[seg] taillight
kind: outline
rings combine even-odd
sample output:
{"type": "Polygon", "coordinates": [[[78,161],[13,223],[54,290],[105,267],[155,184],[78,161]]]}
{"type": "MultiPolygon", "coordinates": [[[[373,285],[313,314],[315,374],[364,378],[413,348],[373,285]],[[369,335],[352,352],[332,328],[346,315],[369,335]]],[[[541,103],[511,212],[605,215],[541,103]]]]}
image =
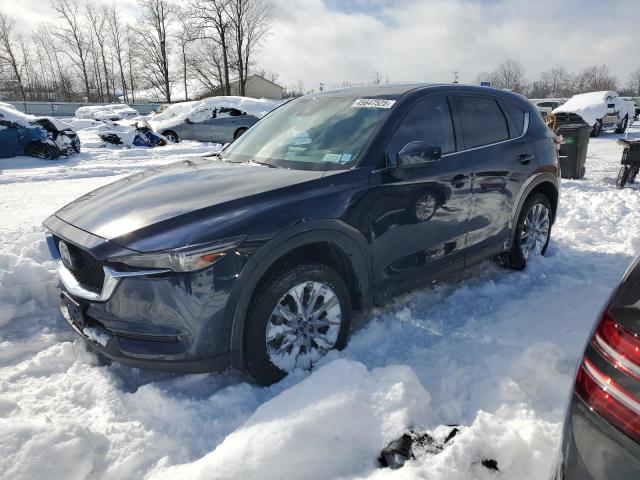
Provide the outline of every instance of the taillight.
{"type": "MultiPolygon", "coordinates": [[[[585,356],[578,370],[575,386],[575,392],[590,408],[636,441],[640,443],[640,399],[635,396],[598,368],[590,359],[585,356]]],[[[600,353],[603,358],[617,369],[635,380],[640,382],[640,339],[633,333],[615,321],[606,309],[591,339],[591,345],[600,353]]]]}
{"type": "Polygon", "coordinates": [[[553,138],[553,141],[556,147],[556,149],[559,149],[562,144],[564,140],[562,135],[558,135],[553,138]]]}

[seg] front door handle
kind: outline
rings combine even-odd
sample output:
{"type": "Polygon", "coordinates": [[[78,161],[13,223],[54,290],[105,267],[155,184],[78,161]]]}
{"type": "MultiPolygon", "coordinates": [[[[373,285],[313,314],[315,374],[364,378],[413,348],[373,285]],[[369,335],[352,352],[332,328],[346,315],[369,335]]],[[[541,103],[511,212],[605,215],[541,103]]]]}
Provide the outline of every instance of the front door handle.
{"type": "Polygon", "coordinates": [[[455,188],[461,188],[469,181],[470,181],[471,177],[461,174],[457,174],[459,175],[454,176],[452,180],[451,181],[452,186],[455,188]]]}
{"type": "Polygon", "coordinates": [[[521,153],[518,157],[519,162],[524,165],[528,165],[534,158],[534,155],[532,154],[525,153],[521,153]]]}

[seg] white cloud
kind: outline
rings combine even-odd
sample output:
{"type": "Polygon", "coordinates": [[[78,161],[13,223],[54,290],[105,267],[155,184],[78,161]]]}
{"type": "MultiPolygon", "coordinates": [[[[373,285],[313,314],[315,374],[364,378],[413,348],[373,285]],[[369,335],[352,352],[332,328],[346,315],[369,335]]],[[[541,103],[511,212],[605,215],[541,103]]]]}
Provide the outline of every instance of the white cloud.
{"type": "MultiPolygon", "coordinates": [[[[355,0],[348,2],[331,0],[272,0],[275,9],[272,32],[259,54],[257,63],[280,74],[280,83],[291,85],[301,78],[308,88],[318,88],[319,81],[334,86],[343,81],[370,82],[374,71],[380,72],[392,81],[452,81],[454,70],[459,72],[461,81],[472,82],[479,71],[491,69],[508,58],[520,61],[531,79],[547,68],[563,65],[572,72],[596,63],[607,63],[623,83],[640,62],[635,50],[640,41],[640,6],[637,0],[539,0],[533,1],[507,0],[355,0]]],[[[23,28],[28,29],[39,21],[53,18],[46,0],[0,0],[0,10],[15,17],[23,28]]],[[[128,17],[134,13],[135,0],[118,0],[128,17]]]]}

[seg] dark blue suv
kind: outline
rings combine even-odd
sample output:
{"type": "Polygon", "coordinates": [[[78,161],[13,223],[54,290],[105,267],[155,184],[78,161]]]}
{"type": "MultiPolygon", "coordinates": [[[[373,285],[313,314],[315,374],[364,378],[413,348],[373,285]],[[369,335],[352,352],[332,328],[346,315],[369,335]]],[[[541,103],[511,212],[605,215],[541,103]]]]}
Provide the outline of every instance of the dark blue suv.
{"type": "Polygon", "coordinates": [[[48,243],[60,274],[60,309],[71,326],[99,354],[136,367],[192,372],[241,367],[265,384],[276,381],[296,367],[309,368],[329,350],[346,346],[353,311],[377,304],[402,291],[428,284],[492,256],[509,268],[522,269],[531,256],[545,252],[556,213],[559,193],[559,173],[555,137],[529,102],[520,95],[488,88],[456,85],[405,85],[340,90],[309,95],[286,103],[261,120],[215,157],[177,163],[131,176],[83,196],[47,219],[48,243]]]}

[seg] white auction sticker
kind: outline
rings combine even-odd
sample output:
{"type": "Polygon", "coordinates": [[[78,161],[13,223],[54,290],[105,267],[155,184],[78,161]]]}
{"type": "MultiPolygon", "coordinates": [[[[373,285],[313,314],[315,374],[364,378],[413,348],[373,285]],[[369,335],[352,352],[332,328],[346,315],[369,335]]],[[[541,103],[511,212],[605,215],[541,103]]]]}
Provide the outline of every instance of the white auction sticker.
{"type": "Polygon", "coordinates": [[[352,107],[369,108],[382,108],[389,109],[395,104],[396,100],[376,99],[357,99],[352,105],[352,107]]]}

